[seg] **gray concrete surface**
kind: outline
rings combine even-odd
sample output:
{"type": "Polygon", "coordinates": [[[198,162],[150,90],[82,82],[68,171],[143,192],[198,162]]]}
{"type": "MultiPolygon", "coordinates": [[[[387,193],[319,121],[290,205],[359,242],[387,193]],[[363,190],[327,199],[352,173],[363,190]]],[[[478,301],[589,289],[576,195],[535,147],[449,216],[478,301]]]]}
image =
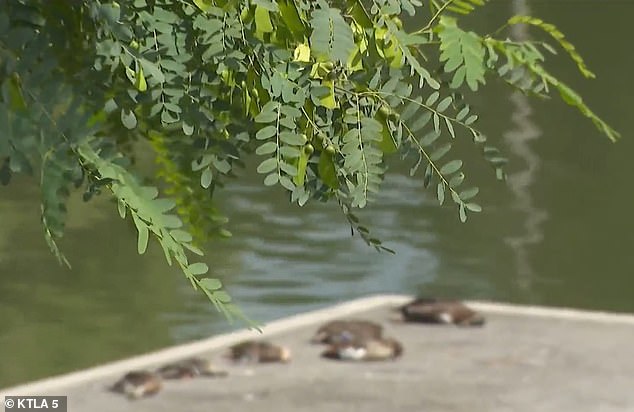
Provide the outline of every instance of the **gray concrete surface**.
{"type": "Polygon", "coordinates": [[[470,304],[487,315],[487,325],[482,328],[458,328],[450,326],[429,326],[398,323],[389,308],[406,300],[403,296],[379,296],[352,302],[339,306],[274,322],[266,327],[264,336],[255,331],[244,331],[69,375],[2,391],[0,395],[29,394],[69,395],[69,411],[109,412],[114,411],[277,411],[362,411],[366,412],[407,411],[444,411],[585,412],[634,412],[634,316],[478,303],[470,304]],[[403,357],[395,361],[371,363],[346,363],[322,359],[318,356],[324,348],[307,342],[319,323],[332,318],[368,318],[384,323],[386,334],[401,340],[405,348],[403,357]],[[141,367],[155,367],[166,361],[193,355],[208,356],[230,372],[227,378],[167,382],[162,392],[151,398],[132,401],[103,390],[128,370],[141,367]],[[294,360],[288,364],[233,366],[221,357],[226,346],[247,337],[267,339],[291,347],[294,360]]]}

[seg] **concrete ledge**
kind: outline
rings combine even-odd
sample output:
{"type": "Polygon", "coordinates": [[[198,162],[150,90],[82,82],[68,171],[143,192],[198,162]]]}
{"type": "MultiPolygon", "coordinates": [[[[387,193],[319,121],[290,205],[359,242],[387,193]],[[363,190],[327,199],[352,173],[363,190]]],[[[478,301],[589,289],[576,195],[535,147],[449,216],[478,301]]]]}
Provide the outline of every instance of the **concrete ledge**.
{"type": "Polygon", "coordinates": [[[634,315],[623,313],[615,313],[599,311],[590,311],[574,309],[518,305],[479,301],[466,301],[465,303],[475,309],[483,312],[523,316],[566,319],[564,320],[593,321],[608,324],[625,324],[634,325],[634,315]]]}
{"type": "MultiPolygon", "coordinates": [[[[38,395],[45,394],[63,394],[72,387],[79,387],[90,382],[121,374],[134,369],[145,369],[157,364],[221,349],[244,339],[264,337],[283,333],[339,317],[353,316],[360,313],[386,306],[396,306],[407,302],[412,297],[403,295],[377,295],[363,298],[315,311],[288,317],[265,324],[262,334],[254,330],[243,330],[165,349],[139,356],[68,374],[0,390],[0,396],[38,395]]],[[[475,301],[465,302],[476,310],[491,314],[557,319],[575,321],[590,321],[605,324],[617,324],[634,325],[634,315],[584,311],[560,308],[550,308],[514,305],[475,301]]]]}

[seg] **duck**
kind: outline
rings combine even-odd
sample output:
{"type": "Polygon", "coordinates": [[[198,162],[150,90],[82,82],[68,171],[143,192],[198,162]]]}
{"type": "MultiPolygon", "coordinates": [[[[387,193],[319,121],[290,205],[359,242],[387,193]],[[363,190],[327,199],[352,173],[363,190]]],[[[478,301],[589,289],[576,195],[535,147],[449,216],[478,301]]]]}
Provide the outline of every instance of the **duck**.
{"type": "Polygon", "coordinates": [[[394,360],[401,356],[403,352],[403,347],[401,343],[395,339],[391,338],[369,338],[371,339],[349,341],[332,344],[322,353],[322,357],[332,359],[352,361],[371,361],[394,360]]]}
{"type": "Polygon", "coordinates": [[[228,355],[229,358],[236,362],[259,363],[265,363],[280,362],[285,363],[291,361],[291,353],[288,348],[281,346],[275,345],[267,341],[261,341],[247,340],[230,347],[228,355]]]}
{"type": "Polygon", "coordinates": [[[471,309],[459,301],[453,300],[443,300],[435,298],[431,298],[419,297],[399,308],[405,322],[445,324],[453,324],[459,326],[483,326],[486,321],[483,315],[471,309]]]}
{"type": "Polygon", "coordinates": [[[377,323],[365,320],[334,320],[322,325],[311,339],[311,343],[318,343],[333,344],[355,340],[361,340],[382,337],[383,327],[377,323]]]}
{"type": "Polygon", "coordinates": [[[132,399],[138,399],[157,394],[162,388],[162,380],[159,374],[146,371],[131,371],[126,374],[110,388],[111,391],[123,394],[132,399]]]}
{"type": "Polygon", "coordinates": [[[162,366],[157,372],[162,378],[167,380],[174,379],[183,379],[194,378],[199,376],[214,377],[223,377],[228,375],[227,371],[216,369],[210,360],[194,357],[162,366]]]}

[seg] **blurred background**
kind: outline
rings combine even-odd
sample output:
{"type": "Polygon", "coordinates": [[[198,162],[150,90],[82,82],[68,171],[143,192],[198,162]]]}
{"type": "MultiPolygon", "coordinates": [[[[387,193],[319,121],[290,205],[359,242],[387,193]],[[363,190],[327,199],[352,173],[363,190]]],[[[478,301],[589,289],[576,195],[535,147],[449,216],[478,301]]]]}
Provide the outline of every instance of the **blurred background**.
{"type": "MultiPolygon", "coordinates": [[[[263,188],[262,177],[249,172],[217,197],[234,237],[208,244],[206,261],[250,318],[263,322],[373,293],[405,293],[613,311],[634,312],[634,189],[634,142],[629,133],[634,104],[634,56],[625,45],[634,35],[630,19],[634,12],[634,1],[498,0],[466,19],[462,26],[491,33],[512,14],[529,13],[559,26],[599,78],[591,82],[582,78],[571,61],[561,56],[551,57],[546,67],[583,95],[588,106],[624,135],[621,142],[612,145],[590,122],[560,100],[536,101],[516,94],[502,84],[493,81],[471,102],[481,117],[480,128],[510,159],[507,182],[496,182],[493,172],[470,143],[457,143],[456,154],[467,160],[467,182],[480,186],[479,202],[485,210],[461,224],[454,206],[438,207],[433,191],[424,191],[421,176],[408,178],[408,165],[392,163],[379,200],[358,215],[396,254],[378,253],[353,236],[336,204],[291,205],[282,190],[263,188]]],[[[0,188],[0,274],[0,387],[58,374],[239,328],[242,324],[230,324],[191,286],[177,269],[168,266],[158,245],[153,243],[144,257],[136,254],[136,230],[119,218],[115,206],[103,198],[85,205],[78,196],[73,197],[63,248],[73,267],[72,271],[60,266],[47,248],[39,221],[39,193],[31,181],[0,188]]],[[[410,27],[420,27],[421,21],[409,20],[410,27]]]]}

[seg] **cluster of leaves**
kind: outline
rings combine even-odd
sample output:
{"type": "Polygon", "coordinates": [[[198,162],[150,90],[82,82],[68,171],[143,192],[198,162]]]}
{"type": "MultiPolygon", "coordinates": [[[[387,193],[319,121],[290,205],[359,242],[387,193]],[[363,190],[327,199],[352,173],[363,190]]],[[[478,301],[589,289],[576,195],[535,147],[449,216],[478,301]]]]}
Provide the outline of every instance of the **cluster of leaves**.
{"type": "MultiPolygon", "coordinates": [[[[463,161],[450,155],[454,139],[467,134],[503,180],[506,160],[476,127],[478,116],[459,94],[462,87],[477,91],[491,74],[529,94],[548,95],[551,86],[614,141],[619,135],[593,113],[570,88],[544,70],[542,50],[553,52],[553,48],[542,42],[517,42],[462,30],[456,16],[473,12],[484,0],[430,0],[425,8],[420,0],[134,0],[118,3],[114,1],[17,0],[0,4],[0,129],[0,180],[7,185],[13,174],[39,171],[42,194],[42,221],[48,243],[56,256],[65,261],[56,243],[63,233],[66,199],[72,187],[83,188],[86,201],[106,189],[117,201],[121,218],[131,217],[138,231],[138,252],[144,254],[150,235],[159,242],[170,265],[175,260],[188,279],[228,315],[240,314],[218,280],[207,276],[207,265],[190,261],[187,253],[202,255],[200,246],[209,236],[228,234],[222,227],[224,221],[211,201],[214,194],[250,154],[260,158],[257,168],[266,186],[280,185],[300,207],[312,199],[337,201],[353,230],[374,248],[388,250],[361,225],[351,210],[364,207],[380,189],[389,154],[413,160],[412,176],[421,168],[425,187],[432,186],[441,206],[450,197],[461,221],[482,208],[475,202],[477,187],[464,187],[463,161]],[[148,184],[139,184],[143,172],[134,166],[134,146],[153,149],[159,172],[145,177],[148,184]],[[405,30],[399,16],[422,14],[426,25],[415,31],[405,30]],[[451,76],[451,81],[442,81],[437,69],[451,76]],[[423,53],[436,48],[440,53],[423,53]]],[[[532,17],[516,16],[507,25],[525,23],[546,31],[571,57],[585,76],[592,77],[580,56],[555,27],[532,17]]]]}

